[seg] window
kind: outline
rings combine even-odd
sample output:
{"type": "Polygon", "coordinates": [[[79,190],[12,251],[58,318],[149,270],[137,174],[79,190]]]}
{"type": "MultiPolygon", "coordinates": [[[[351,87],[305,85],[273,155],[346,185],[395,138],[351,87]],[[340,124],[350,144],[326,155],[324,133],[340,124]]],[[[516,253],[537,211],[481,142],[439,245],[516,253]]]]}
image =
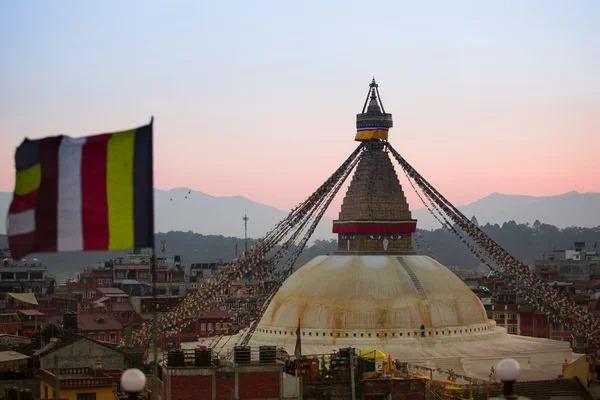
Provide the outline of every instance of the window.
{"type": "Polygon", "coordinates": [[[508,314],[508,319],[517,319],[517,316],[514,314],[508,314]]]}
{"type": "Polygon", "coordinates": [[[111,332],[110,335],[110,342],[112,343],[116,343],[116,334],[113,332],[111,332]]]}
{"type": "Polygon", "coordinates": [[[563,330],[566,332],[572,332],[572,329],[566,325],[565,325],[563,330]]]}
{"type": "Polygon", "coordinates": [[[559,324],[553,323],[552,326],[552,330],[556,332],[558,332],[562,330],[561,324],[559,324]]]}
{"type": "Polygon", "coordinates": [[[201,325],[201,332],[205,332],[206,330],[206,325],[207,324],[203,323],[201,325]]]}
{"type": "Polygon", "coordinates": [[[31,272],[29,277],[31,281],[32,280],[42,280],[44,279],[43,274],[44,273],[32,272],[31,272]]]}
{"type": "Polygon", "coordinates": [[[220,323],[216,323],[215,326],[216,331],[219,332],[220,332],[221,328],[221,324],[220,323]]]}
{"type": "Polygon", "coordinates": [[[77,396],[77,400],[96,400],[96,393],[78,393],[77,396]]]}
{"type": "Polygon", "coordinates": [[[587,346],[587,340],[584,338],[577,338],[576,341],[576,345],[578,348],[582,348],[587,346]]]}
{"type": "Polygon", "coordinates": [[[101,341],[105,341],[105,333],[103,332],[99,334],[99,339],[97,340],[101,341]]]}
{"type": "Polygon", "coordinates": [[[212,332],[213,330],[213,325],[212,323],[208,323],[208,331],[212,332]]]}
{"type": "Polygon", "coordinates": [[[93,298],[95,296],[95,292],[90,291],[89,293],[88,291],[88,298],[93,298]]]}
{"type": "Polygon", "coordinates": [[[498,319],[505,319],[505,314],[503,313],[497,313],[495,318],[498,319]]]}
{"type": "Polygon", "coordinates": [[[16,279],[19,280],[28,280],[29,278],[28,273],[26,272],[17,272],[16,275],[16,279]]]}
{"type": "Polygon", "coordinates": [[[115,279],[120,280],[124,280],[125,278],[125,272],[123,271],[118,271],[120,272],[116,272],[115,277],[115,279]]]}

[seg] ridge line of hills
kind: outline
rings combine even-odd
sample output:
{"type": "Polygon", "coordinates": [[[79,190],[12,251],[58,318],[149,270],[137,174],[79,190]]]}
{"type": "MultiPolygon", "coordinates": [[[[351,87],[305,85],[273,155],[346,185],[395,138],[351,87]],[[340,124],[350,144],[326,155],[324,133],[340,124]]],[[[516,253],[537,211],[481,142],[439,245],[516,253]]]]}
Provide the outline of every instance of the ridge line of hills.
{"type": "MultiPolygon", "coordinates": [[[[489,236],[516,258],[528,265],[532,264],[535,259],[540,259],[545,251],[572,249],[575,242],[585,242],[589,250],[597,249],[600,242],[600,226],[593,228],[572,227],[561,229],[549,224],[544,224],[537,221],[532,225],[511,221],[501,224],[486,224],[481,227],[489,236]]],[[[205,235],[191,232],[171,231],[156,234],[155,239],[158,249],[161,241],[166,240],[167,250],[163,256],[171,258],[175,255],[182,255],[184,263],[205,262],[216,262],[220,259],[227,263],[234,258],[236,246],[240,254],[244,248],[244,239],[219,235],[205,235]]],[[[478,268],[479,262],[466,247],[450,233],[444,229],[418,230],[422,239],[414,242],[416,251],[421,247],[420,253],[433,257],[446,266],[458,266],[468,269],[478,268]]],[[[88,265],[125,255],[125,252],[79,252],[75,253],[51,253],[28,256],[38,258],[48,266],[49,272],[55,274],[60,281],[73,277],[88,265]]],[[[338,243],[334,240],[315,240],[313,244],[306,247],[296,263],[297,268],[316,256],[330,254],[336,251],[338,243]]],[[[0,235],[0,248],[7,247],[7,235],[0,235]]],[[[256,239],[248,239],[249,247],[256,243],[256,239]]]]}

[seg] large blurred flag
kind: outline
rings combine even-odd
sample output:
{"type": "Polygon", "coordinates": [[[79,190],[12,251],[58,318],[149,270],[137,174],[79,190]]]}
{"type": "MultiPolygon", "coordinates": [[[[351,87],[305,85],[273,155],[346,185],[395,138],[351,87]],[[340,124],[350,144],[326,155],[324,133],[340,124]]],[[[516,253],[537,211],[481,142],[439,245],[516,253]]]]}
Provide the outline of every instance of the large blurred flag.
{"type": "Polygon", "coordinates": [[[92,251],[119,250],[153,246],[154,219],[153,200],[153,131],[152,124],[128,131],[80,138],[61,136],[32,140],[25,139],[15,154],[16,176],[15,191],[8,215],[7,233],[12,254],[16,260],[34,252],[92,251]]]}

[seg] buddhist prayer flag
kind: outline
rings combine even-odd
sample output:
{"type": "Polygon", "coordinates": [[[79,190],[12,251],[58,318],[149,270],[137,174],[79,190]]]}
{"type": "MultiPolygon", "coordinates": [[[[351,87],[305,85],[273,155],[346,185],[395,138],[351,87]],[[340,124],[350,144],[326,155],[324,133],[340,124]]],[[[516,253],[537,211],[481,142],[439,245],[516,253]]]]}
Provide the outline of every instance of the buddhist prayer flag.
{"type": "Polygon", "coordinates": [[[7,233],[13,258],[18,259],[35,252],[92,251],[121,250],[153,246],[154,219],[153,200],[153,169],[152,144],[153,129],[152,124],[136,129],[122,132],[79,138],[63,136],[49,137],[37,140],[25,140],[18,148],[15,155],[16,175],[15,191],[8,215],[7,233]]]}

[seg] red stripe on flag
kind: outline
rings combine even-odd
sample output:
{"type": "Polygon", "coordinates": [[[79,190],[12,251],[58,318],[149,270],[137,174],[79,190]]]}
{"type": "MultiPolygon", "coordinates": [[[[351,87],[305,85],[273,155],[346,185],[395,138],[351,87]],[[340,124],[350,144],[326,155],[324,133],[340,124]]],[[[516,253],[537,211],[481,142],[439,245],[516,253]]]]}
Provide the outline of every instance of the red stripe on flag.
{"type": "Polygon", "coordinates": [[[83,247],[84,251],[98,250],[107,250],[109,245],[108,205],[107,200],[107,154],[108,142],[113,134],[105,134],[89,137],[83,147],[82,152],[81,180],[82,190],[82,213],[83,235],[83,247]]]}
{"type": "Polygon", "coordinates": [[[16,260],[19,260],[23,258],[27,255],[35,251],[34,246],[37,233],[33,232],[28,234],[8,236],[8,240],[11,253],[12,257],[16,260]]]}
{"type": "Polygon", "coordinates": [[[24,195],[18,195],[14,194],[9,210],[10,214],[18,213],[30,210],[35,208],[38,197],[38,189],[37,189],[24,195]]]}
{"type": "Polygon", "coordinates": [[[57,252],[57,246],[58,182],[59,169],[58,166],[58,154],[62,137],[43,138],[40,143],[41,182],[38,191],[38,197],[44,201],[37,202],[36,211],[35,252],[57,252]]]}

